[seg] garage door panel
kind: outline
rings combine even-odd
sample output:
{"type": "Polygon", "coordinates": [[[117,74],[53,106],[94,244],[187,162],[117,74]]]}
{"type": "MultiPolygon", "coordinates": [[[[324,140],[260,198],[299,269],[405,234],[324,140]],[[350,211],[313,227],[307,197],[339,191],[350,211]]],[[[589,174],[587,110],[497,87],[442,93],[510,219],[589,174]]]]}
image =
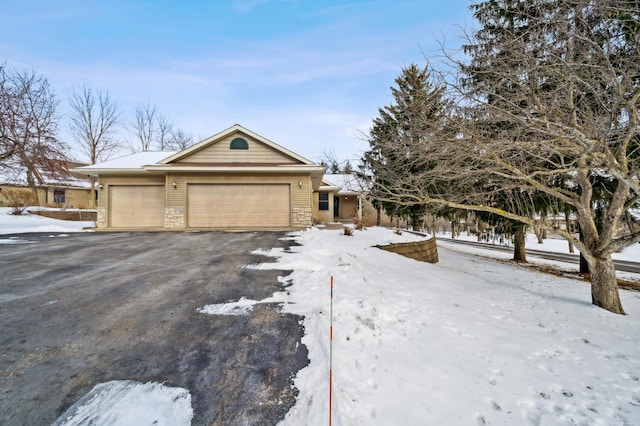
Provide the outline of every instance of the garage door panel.
{"type": "Polygon", "coordinates": [[[290,190],[288,184],[189,184],[188,189],[188,227],[212,227],[217,228],[228,227],[290,227],[290,190]]]}
{"type": "Polygon", "coordinates": [[[121,186],[109,186],[109,203],[111,227],[122,228],[160,228],[164,227],[165,188],[161,185],[121,185],[121,186]]]}

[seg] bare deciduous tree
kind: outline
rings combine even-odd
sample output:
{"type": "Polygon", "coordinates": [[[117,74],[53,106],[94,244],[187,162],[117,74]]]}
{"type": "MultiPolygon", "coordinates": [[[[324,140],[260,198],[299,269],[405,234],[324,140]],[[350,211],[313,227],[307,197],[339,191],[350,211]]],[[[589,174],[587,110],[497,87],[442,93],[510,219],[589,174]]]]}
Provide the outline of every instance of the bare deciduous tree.
{"type": "Polygon", "coordinates": [[[145,103],[141,102],[136,106],[134,120],[132,128],[137,140],[138,145],[131,146],[132,151],[149,151],[152,149],[156,132],[158,110],[156,105],[149,102],[145,103]]]}
{"type": "Polygon", "coordinates": [[[173,129],[169,137],[167,144],[167,148],[173,150],[181,151],[187,148],[193,144],[193,138],[191,134],[187,134],[186,132],[179,128],[177,129],[173,129]]]}
{"type": "Polygon", "coordinates": [[[474,6],[475,15],[483,26],[466,40],[470,61],[458,63],[460,71],[458,83],[452,86],[461,96],[457,138],[434,137],[434,142],[406,162],[428,162],[432,167],[415,169],[412,173],[398,172],[376,188],[381,198],[406,203],[435,203],[452,207],[492,213],[535,227],[557,231],[581,251],[589,266],[593,304],[615,313],[623,313],[611,254],[640,241],[640,229],[623,226],[626,213],[640,203],[640,33],[640,12],[635,2],[602,0],[554,2],[547,0],[492,0],[474,6]],[[582,233],[582,239],[569,230],[557,229],[535,216],[541,199],[550,211],[561,211],[568,206],[574,211],[582,233]]]}
{"type": "Polygon", "coordinates": [[[26,175],[26,180],[33,193],[35,202],[39,204],[36,186],[43,183],[42,172],[66,171],[66,153],[69,147],[57,138],[57,118],[55,114],[57,102],[46,77],[30,72],[8,71],[5,66],[0,66],[0,155],[2,167],[14,170],[23,170],[26,175]]]}
{"type": "Polygon", "coordinates": [[[173,130],[173,124],[165,115],[158,114],[156,122],[157,127],[156,132],[156,148],[162,151],[169,149],[169,143],[173,130]]]}
{"type": "Polygon", "coordinates": [[[107,160],[119,146],[118,142],[113,137],[120,119],[117,103],[111,98],[108,92],[98,91],[94,93],[90,87],[84,85],[71,93],[70,102],[72,113],[70,118],[71,122],[71,130],[79,144],[81,150],[91,164],[107,160]]]}
{"type": "MultiPolygon", "coordinates": [[[[95,94],[90,87],[84,85],[71,93],[70,103],[72,112],[71,117],[71,130],[79,144],[80,149],[92,165],[98,162],[107,160],[119,146],[118,142],[114,139],[114,133],[120,117],[117,104],[110,96],[108,92],[97,91],[95,94]]],[[[92,191],[94,194],[91,198],[91,205],[94,206],[95,194],[95,176],[90,178],[92,191]]]]}

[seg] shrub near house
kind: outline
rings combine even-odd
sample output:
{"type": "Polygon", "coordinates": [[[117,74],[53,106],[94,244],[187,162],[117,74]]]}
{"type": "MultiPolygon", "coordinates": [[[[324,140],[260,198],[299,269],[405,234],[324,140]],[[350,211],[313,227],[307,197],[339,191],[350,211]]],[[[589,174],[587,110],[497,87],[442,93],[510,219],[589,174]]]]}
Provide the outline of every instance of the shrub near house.
{"type": "Polygon", "coordinates": [[[12,214],[17,215],[22,215],[25,209],[32,204],[34,199],[33,195],[31,191],[27,189],[15,188],[3,188],[2,192],[2,196],[6,201],[7,206],[12,208],[12,214]]]}

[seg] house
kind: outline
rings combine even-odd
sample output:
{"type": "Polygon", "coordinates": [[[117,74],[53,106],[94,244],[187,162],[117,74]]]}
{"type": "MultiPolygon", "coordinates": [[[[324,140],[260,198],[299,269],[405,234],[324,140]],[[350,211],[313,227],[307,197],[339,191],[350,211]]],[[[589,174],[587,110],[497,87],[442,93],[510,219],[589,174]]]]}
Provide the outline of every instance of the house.
{"type": "Polygon", "coordinates": [[[353,174],[328,174],[323,177],[321,186],[314,195],[315,199],[314,223],[337,222],[350,222],[356,220],[365,226],[372,226],[377,224],[388,226],[392,224],[391,218],[380,209],[376,209],[367,196],[368,190],[367,185],[353,174]]]}
{"type": "Polygon", "coordinates": [[[315,208],[314,213],[314,219],[315,223],[332,222],[351,221],[355,218],[362,219],[363,215],[363,208],[365,201],[364,197],[365,191],[359,181],[351,174],[328,174],[323,177],[321,185],[318,190],[314,195],[315,208]]]}
{"type": "Polygon", "coordinates": [[[157,230],[210,229],[280,229],[305,228],[312,225],[314,191],[319,189],[325,168],[237,124],[180,152],[144,152],[94,165],[76,168],[74,172],[96,177],[98,181],[98,228],[115,230],[126,229],[157,230]]]}
{"type": "MultiPolygon", "coordinates": [[[[91,208],[91,184],[86,175],[70,172],[71,168],[83,166],[83,163],[55,161],[55,168],[48,170],[38,169],[35,177],[38,196],[38,202],[39,206],[73,208],[91,208]]],[[[15,168],[10,170],[3,170],[0,174],[0,207],[6,207],[11,203],[7,194],[13,190],[28,192],[33,191],[28,187],[26,170],[22,168],[15,168]]]]}

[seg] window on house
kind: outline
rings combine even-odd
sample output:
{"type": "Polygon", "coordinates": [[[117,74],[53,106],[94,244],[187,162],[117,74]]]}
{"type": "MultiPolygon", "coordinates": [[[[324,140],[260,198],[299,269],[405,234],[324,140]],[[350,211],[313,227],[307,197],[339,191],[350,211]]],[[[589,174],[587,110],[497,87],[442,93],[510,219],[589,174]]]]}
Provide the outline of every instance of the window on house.
{"type": "Polygon", "coordinates": [[[318,207],[320,211],[328,211],[329,209],[329,193],[327,192],[319,192],[319,202],[318,207]]]}
{"type": "Polygon", "coordinates": [[[63,189],[54,189],[53,191],[54,203],[59,204],[64,204],[65,202],[65,190],[63,189]]]}
{"type": "Polygon", "coordinates": [[[249,148],[248,143],[245,139],[241,138],[238,137],[233,139],[230,144],[230,149],[248,150],[249,148]]]}

